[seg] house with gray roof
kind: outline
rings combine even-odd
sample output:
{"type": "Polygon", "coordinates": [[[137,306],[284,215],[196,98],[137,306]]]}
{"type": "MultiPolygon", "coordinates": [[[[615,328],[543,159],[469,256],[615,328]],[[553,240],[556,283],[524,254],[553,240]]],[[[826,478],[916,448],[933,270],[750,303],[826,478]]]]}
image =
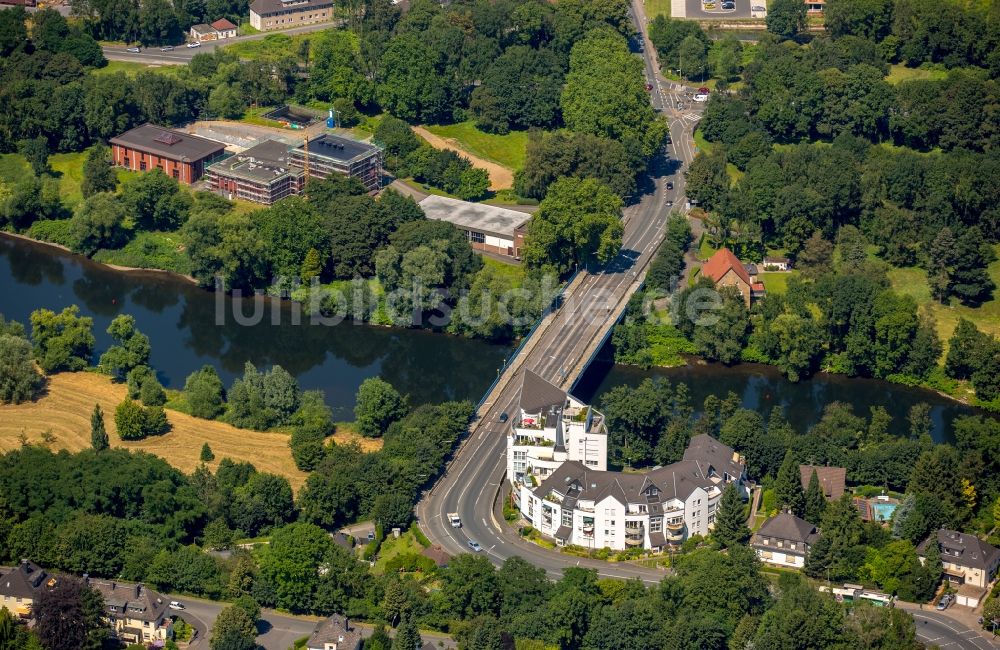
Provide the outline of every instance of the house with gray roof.
{"type": "Polygon", "coordinates": [[[921,543],[917,548],[918,555],[924,562],[928,545],[934,540],[939,544],[941,560],[945,579],[956,586],[967,585],[983,589],[991,583],[1000,569],[1000,550],[985,542],[974,535],[947,529],[939,529],[935,535],[921,543]]]}
{"type": "Polygon", "coordinates": [[[339,614],[334,614],[317,624],[313,632],[308,639],[305,645],[306,650],[360,650],[362,643],[361,631],[355,626],[351,625],[349,619],[339,614]]]}
{"type": "Polygon", "coordinates": [[[31,618],[31,606],[45,588],[51,589],[56,583],[58,579],[28,560],[23,559],[18,565],[4,572],[0,577],[0,606],[9,610],[15,617],[27,620],[31,618]]]}
{"type": "Polygon", "coordinates": [[[330,21],[332,19],[333,5],[333,0],[253,0],[249,7],[249,15],[251,27],[260,31],[268,31],[330,21]]]}
{"type": "Polygon", "coordinates": [[[464,232],[472,248],[477,251],[484,252],[516,260],[520,260],[530,214],[516,210],[480,203],[476,203],[435,195],[430,195],[418,202],[428,219],[448,221],[464,232]]]}
{"type": "Polygon", "coordinates": [[[168,615],[168,603],[161,595],[142,584],[124,583],[115,581],[90,579],[85,576],[85,580],[89,586],[97,590],[104,597],[106,613],[120,639],[127,643],[152,643],[165,641],[169,637],[172,622],[168,615]]]}
{"type": "Polygon", "coordinates": [[[722,443],[708,434],[700,434],[692,437],[683,455],[683,460],[696,461],[706,468],[707,475],[727,483],[736,483],[737,487],[744,498],[748,497],[745,486],[746,474],[745,459],[730,447],[722,443]]]}
{"type": "Polygon", "coordinates": [[[802,569],[811,547],[820,536],[814,525],[788,512],[783,512],[767,520],[753,536],[750,543],[763,563],[775,566],[802,569]]]}

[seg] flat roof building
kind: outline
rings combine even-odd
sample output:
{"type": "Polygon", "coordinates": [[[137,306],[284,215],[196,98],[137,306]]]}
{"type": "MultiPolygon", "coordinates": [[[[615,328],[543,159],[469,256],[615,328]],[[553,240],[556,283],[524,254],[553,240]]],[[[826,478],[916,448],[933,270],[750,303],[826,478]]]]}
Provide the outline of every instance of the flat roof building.
{"type": "Polygon", "coordinates": [[[333,173],[345,174],[359,179],[369,192],[381,189],[383,156],[383,150],[378,146],[325,133],[312,138],[289,150],[289,163],[305,170],[306,178],[317,178],[324,179],[333,173]]]}
{"type": "Polygon", "coordinates": [[[267,31],[328,21],[332,19],[333,0],[254,0],[250,5],[250,23],[253,28],[263,31],[267,31]]]}
{"type": "Polygon", "coordinates": [[[465,232],[473,249],[516,259],[520,259],[528,221],[532,215],[520,211],[478,203],[473,203],[435,195],[430,195],[418,203],[428,218],[448,222],[465,232]]]}
{"type": "Polygon", "coordinates": [[[182,183],[192,184],[202,176],[206,166],[224,155],[225,146],[217,142],[182,132],[146,123],[110,139],[114,165],[141,172],[158,169],[182,183]]]}
{"type": "Polygon", "coordinates": [[[304,181],[303,169],[289,164],[289,145],[276,140],[268,140],[237,154],[216,162],[209,166],[206,171],[208,182],[211,189],[221,193],[231,199],[238,198],[268,205],[288,196],[301,193],[304,181]]]}

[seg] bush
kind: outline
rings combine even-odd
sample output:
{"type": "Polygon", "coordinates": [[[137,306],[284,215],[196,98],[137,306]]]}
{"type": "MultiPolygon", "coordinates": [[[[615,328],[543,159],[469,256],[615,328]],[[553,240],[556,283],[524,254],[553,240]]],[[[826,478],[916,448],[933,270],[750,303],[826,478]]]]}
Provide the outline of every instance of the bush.
{"type": "Polygon", "coordinates": [[[0,404],[5,402],[17,404],[32,398],[41,384],[42,379],[33,365],[31,344],[23,337],[0,333],[0,404]]]}
{"type": "Polygon", "coordinates": [[[115,422],[119,437],[123,440],[140,440],[152,435],[158,435],[166,432],[169,426],[164,410],[159,406],[151,406],[144,408],[138,403],[130,399],[126,399],[116,407],[115,416],[115,422]]]}
{"type": "Polygon", "coordinates": [[[31,237],[38,240],[55,243],[73,249],[76,245],[76,240],[71,219],[53,219],[37,221],[32,225],[27,234],[31,237]]]}
{"type": "Polygon", "coordinates": [[[210,365],[206,365],[186,378],[184,389],[184,394],[191,416],[207,419],[215,419],[224,411],[223,404],[224,390],[222,382],[214,367],[210,365]]]}
{"type": "Polygon", "coordinates": [[[98,262],[136,268],[165,270],[185,275],[190,274],[192,269],[190,259],[177,242],[170,241],[169,236],[162,233],[141,231],[130,241],[118,250],[101,249],[93,255],[93,259],[98,262]]]}

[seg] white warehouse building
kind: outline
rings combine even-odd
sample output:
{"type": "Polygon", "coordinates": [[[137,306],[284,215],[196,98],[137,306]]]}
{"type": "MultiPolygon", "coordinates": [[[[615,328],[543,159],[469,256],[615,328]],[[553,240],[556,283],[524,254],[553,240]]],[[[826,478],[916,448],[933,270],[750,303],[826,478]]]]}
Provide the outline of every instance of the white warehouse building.
{"type": "Polygon", "coordinates": [[[562,545],[621,550],[637,547],[657,551],[682,542],[692,535],[707,535],[714,525],[716,509],[726,484],[735,483],[745,498],[745,463],[732,449],[705,434],[693,437],[681,461],[643,473],[607,472],[607,433],[603,415],[527,370],[522,383],[519,416],[514,420],[508,439],[508,477],[512,484],[514,500],[523,517],[537,530],[562,545]]]}

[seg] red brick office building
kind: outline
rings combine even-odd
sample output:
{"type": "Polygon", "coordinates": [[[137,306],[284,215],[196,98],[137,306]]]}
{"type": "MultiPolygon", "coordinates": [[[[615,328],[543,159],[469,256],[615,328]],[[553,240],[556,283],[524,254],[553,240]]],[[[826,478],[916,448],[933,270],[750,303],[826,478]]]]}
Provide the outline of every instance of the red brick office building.
{"type": "Polygon", "coordinates": [[[150,171],[157,168],[182,183],[192,184],[202,176],[207,165],[223,156],[225,151],[224,145],[204,138],[146,123],[110,139],[114,164],[136,172],[150,171]]]}

